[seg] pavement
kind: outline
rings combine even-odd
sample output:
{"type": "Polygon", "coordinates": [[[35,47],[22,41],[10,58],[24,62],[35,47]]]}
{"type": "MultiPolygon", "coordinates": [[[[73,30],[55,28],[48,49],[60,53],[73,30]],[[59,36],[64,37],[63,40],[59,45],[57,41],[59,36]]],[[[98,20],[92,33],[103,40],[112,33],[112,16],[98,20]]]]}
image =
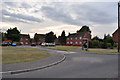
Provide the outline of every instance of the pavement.
{"type": "Polygon", "coordinates": [[[80,49],[82,48],[78,48],[72,51],[77,52],[79,52],[85,54],[92,54],[105,55],[119,55],[120,53],[114,52],[115,53],[110,53],[106,52],[108,53],[105,53],[101,52],[103,53],[97,52],[90,52],[80,49]]]}
{"type": "MultiPolygon", "coordinates": [[[[2,67],[2,73],[3,73],[7,74],[8,72],[8,74],[20,72],[27,72],[33,70],[42,69],[53,65],[57,64],[61,62],[65,59],[65,56],[62,54],[57,54],[57,52],[53,52],[52,50],[48,52],[52,53],[51,54],[51,56],[38,60],[31,61],[27,62],[16,63],[10,64],[3,64],[2,67]]],[[[33,47],[31,48],[35,48],[42,49],[44,48],[33,47]]],[[[45,50],[46,50],[48,49],[43,49],[45,50]]]]}
{"type": "MultiPolygon", "coordinates": [[[[49,64],[49,62],[53,63],[59,60],[61,61],[62,58],[63,60],[61,64],[57,65],[47,68],[40,70],[31,71],[26,73],[16,74],[10,75],[12,74],[7,75],[3,75],[3,78],[117,78],[118,76],[118,57],[117,53],[110,55],[108,55],[112,53],[108,53],[103,55],[103,53],[92,54],[90,53],[86,53],[86,51],[80,51],[80,49],[78,49],[71,51],[61,51],[48,49],[36,47],[32,47],[35,48],[37,48],[47,50],[53,55],[49,57],[41,60],[33,61],[24,63],[19,63],[19,65],[22,64],[24,64],[20,66],[23,67],[25,67],[25,65],[30,68],[30,67],[32,68],[38,66],[40,66],[39,67],[44,65],[49,64]],[[65,54],[66,58],[63,59],[65,54]],[[56,54],[59,53],[61,54],[56,54]],[[29,63],[28,65],[26,64],[29,63]]],[[[4,67],[4,70],[10,70],[8,69],[4,67]]],[[[16,63],[16,68],[19,67],[16,63]]],[[[4,64],[3,66],[5,66],[4,64]]]]}

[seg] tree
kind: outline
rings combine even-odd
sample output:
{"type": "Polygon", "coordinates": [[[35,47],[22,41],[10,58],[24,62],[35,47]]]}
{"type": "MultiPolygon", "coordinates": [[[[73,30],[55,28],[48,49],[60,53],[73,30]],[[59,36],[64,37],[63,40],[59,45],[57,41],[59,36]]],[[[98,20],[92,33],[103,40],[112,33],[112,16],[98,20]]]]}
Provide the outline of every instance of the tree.
{"type": "Polygon", "coordinates": [[[45,42],[49,43],[53,43],[56,38],[57,38],[55,34],[54,36],[54,34],[51,30],[51,32],[47,33],[45,37],[45,42]]]}
{"type": "Polygon", "coordinates": [[[100,43],[99,40],[93,40],[89,41],[89,47],[92,48],[99,48],[100,47],[100,43]]]}
{"type": "Polygon", "coordinates": [[[107,36],[105,34],[104,42],[105,40],[107,44],[107,48],[113,48],[114,44],[114,42],[111,36],[110,35],[109,33],[107,36]],[[110,47],[110,45],[111,45],[111,46],[110,47]]]}
{"type": "Polygon", "coordinates": [[[39,37],[36,32],[35,35],[34,39],[36,43],[36,46],[39,40],[39,37]]]}
{"type": "Polygon", "coordinates": [[[77,33],[84,32],[90,32],[91,34],[91,31],[88,26],[85,25],[84,27],[83,25],[81,29],[77,31],[77,33]]]}
{"type": "Polygon", "coordinates": [[[7,39],[14,41],[20,41],[20,32],[17,28],[16,26],[15,28],[11,29],[13,28],[8,29],[6,35],[7,39]]]}
{"type": "Polygon", "coordinates": [[[97,40],[101,42],[103,42],[103,39],[101,39],[97,36],[96,36],[91,39],[93,40],[97,40]]]}
{"type": "Polygon", "coordinates": [[[111,36],[108,34],[106,37],[107,42],[110,43],[111,43],[112,47],[114,44],[114,42],[111,36]]]}
{"type": "Polygon", "coordinates": [[[107,38],[105,33],[104,36],[102,48],[105,48],[106,50],[107,46],[107,38]]]}
{"type": "Polygon", "coordinates": [[[66,40],[65,31],[63,31],[61,35],[61,36],[58,37],[59,41],[62,45],[65,45],[66,44],[66,40]]]}

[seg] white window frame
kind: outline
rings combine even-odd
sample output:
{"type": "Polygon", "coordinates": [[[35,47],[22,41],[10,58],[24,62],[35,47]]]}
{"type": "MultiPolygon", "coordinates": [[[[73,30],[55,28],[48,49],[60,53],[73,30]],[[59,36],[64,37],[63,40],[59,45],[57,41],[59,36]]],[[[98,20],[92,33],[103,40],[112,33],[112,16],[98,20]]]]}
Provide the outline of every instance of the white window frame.
{"type": "Polygon", "coordinates": [[[72,40],[70,43],[71,44],[73,44],[72,40]]]}
{"type": "Polygon", "coordinates": [[[82,42],[79,42],[79,44],[82,44],[82,42]]]}
{"type": "Polygon", "coordinates": [[[76,44],[78,44],[77,40],[75,43],[76,44]]]}
{"type": "Polygon", "coordinates": [[[23,42],[21,42],[19,43],[23,45],[23,42]]]}
{"type": "Polygon", "coordinates": [[[80,37],[80,41],[82,38],[83,37],[80,37]]]}
{"type": "Polygon", "coordinates": [[[28,44],[28,42],[25,42],[25,44],[28,44]]]}

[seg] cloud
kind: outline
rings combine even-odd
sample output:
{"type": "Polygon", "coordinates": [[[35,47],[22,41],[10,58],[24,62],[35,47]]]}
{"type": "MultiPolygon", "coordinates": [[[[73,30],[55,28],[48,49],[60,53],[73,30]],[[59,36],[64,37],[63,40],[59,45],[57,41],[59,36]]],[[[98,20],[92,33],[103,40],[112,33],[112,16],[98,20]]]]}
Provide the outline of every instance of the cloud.
{"type": "Polygon", "coordinates": [[[24,2],[22,4],[21,2],[21,7],[19,8],[32,8],[32,6],[24,2]]]}
{"type": "MultiPolygon", "coordinates": [[[[35,22],[41,22],[42,20],[43,19],[35,18],[37,17],[27,15],[14,13],[8,12],[7,10],[3,10],[1,11],[3,16],[5,15],[6,16],[11,16],[8,18],[13,18],[8,20],[13,20],[11,19],[16,18],[18,22],[18,19],[20,20],[20,19],[24,21],[25,20],[35,22]]],[[[15,20],[16,19],[14,19],[14,20],[15,20]]],[[[11,22],[12,21],[10,21],[10,22],[11,22]]]]}
{"type": "Polygon", "coordinates": [[[16,7],[18,6],[17,2],[3,2],[2,4],[7,6],[16,7]]]}
{"type": "MultiPolygon", "coordinates": [[[[115,8],[115,3],[107,2],[109,3],[87,3],[80,6],[84,7],[79,9],[83,9],[83,13],[85,10],[85,14],[82,15],[85,16],[86,16],[86,20],[97,24],[108,24],[112,23],[117,22],[117,17],[116,12],[117,14],[116,10],[114,10],[115,8]],[[114,11],[114,14],[113,12],[114,11]]],[[[79,11],[78,14],[80,14],[79,11]]],[[[80,10],[75,10],[78,11],[80,10]]],[[[117,7],[116,8],[117,10],[117,7]]]]}
{"type": "Polygon", "coordinates": [[[71,17],[69,13],[65,12],[64,9],[55,8],[55,7],[46,6],[42,6],[41,10],[42,10],[46,17],[50,18],[51,19],[59,21],[70,24],[79,25],[83,23],[76,21],[78,20],[75,20],[71,17]]]}
{"type": "Polygon", "coordinates": [[[27,21],[22,20],[12,17],[10,17],[2,16],[2,22],[17,22],[28,23],[27,21]]]}
{"type": "Polygon", "coordinates": [[[16,26],[20,28],[24,33],[36,32],[44,33],[48,32],[52,30],[53,31],[58,35],[60,35],[62,31],[62,30],[66,30],[66,33],[73,32],[75,32],[81,28],[81,26],[86,25],[90,26],[90,28],[92,31],[93,36],[96,35],[103,37],[104,33],[110,33],[114,31],[116,29],[117,25],[117,3],[115,2],[77,2],[79,3],[71,2],[56,2],[45,3],[39,2],[35,3],[27,2],[8,2],[10,3],[5,3],[5,5],[3,7],[3,12],[2,10],[3,15],[1,16],[3,20],[6,24],[11,24],[12,26],[16,26]],[[68,25],[68,27],[63,26],[65,25],[68,25]],[[19,24],[17,23],[22,22],[19,24]],[[16,23],[11,23],[14,22],[16,23]],[[30,23],[32,24],[27,24],[30,23]],[[70,26],[73,25],[72,27],[70,26]],[[77,24],[77,28],[76,26],[77,24]]]}
{"type": "Polygon", "coordinates": [[[114,6],[118,4],[116,3],[110,2],[106,3],[108,2],[104,3],[100,2],[101,3],[96,2],[96,3],[94,2],[92,3],[85,3],[81,4],[80,2],[80,4],[78,3],[70,5],[67,5],[68,4],[66,3],[54,3],[50,4],[53,6],[42,6],[41,10],[42,10],[46,17],[47,17],[54,20],[65,22],[69,24],[77,25],[92,24],[90,23],[97,24],[106,24],[113,23],[117,21],[117,16],[114,9],[116,9],[118,8],[114,6]],[[66,4],[66,5],[64,5],[62,4],[66,4]],[[56,6],[57,4],[57,8],[56,6]]]}

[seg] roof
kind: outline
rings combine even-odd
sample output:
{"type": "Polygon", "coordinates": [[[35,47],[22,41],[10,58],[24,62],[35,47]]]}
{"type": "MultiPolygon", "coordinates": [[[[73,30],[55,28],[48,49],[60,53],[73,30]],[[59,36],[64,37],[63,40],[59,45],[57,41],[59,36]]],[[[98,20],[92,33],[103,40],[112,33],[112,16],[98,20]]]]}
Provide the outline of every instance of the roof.
{"type": "Polygon", "coordinates": [[[44,34],[37,34],[37,32],[34,36],[34,39],[37,35],[38,38],[45,38],[46,35],[44,34]]]}
{"type": "Polygon", "coordinates": [[[85,35],[85,33],[72,33],[74,34],[70,34],[66,37],[80,37],[85,35]]]}
{"type": "Polygon", "coordinates": [[[28,34],[20,34],[20,37],[25,38],[30,38],[30,35],[28,34]]]}
{"type": "Polygon", "coordinates": [[[118,32],[118,31],[120,28],[119,28],[111,35],[113,35],[118,32]]]}

